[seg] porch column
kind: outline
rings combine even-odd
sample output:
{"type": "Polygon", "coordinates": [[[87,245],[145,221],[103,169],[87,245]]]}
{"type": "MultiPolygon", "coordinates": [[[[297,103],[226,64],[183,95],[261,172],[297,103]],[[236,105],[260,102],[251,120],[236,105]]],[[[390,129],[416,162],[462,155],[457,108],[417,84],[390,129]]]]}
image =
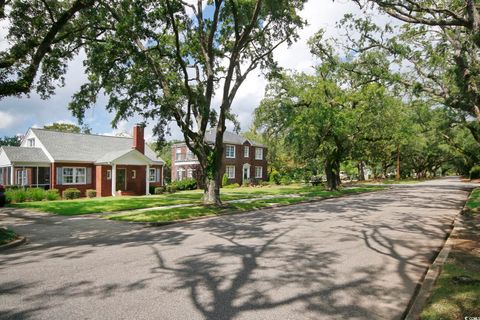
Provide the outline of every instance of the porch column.
{"type": "Polygon", "coordinates": [[[111,188],[112,192],[112,196],[116,196],[116,164],[112,164],[112,172],[111,181],[112,185],[111,188]]]}
{"type": "Polygon", "coordinates": [[[147,163],[146,170],[146,193],[144,194],[148,195],[150,194],[149,191],[150,184],[149,179],[150,171],[150,167],[147,163]]]}
{"type": "Polygon", "coordinates": [[[37,165],[36,170],[36,186],[38,189],[39,181],[39,174],[38,170],[39,172],[39,168],[37,165]]]}
{"type": "Polygon", "coordinates": [[[12,185],[12,187],[15,183],[14,178],[15,174],[14,170],[14,166],[12,165],[10,168],[10,185],[12,185]]]}

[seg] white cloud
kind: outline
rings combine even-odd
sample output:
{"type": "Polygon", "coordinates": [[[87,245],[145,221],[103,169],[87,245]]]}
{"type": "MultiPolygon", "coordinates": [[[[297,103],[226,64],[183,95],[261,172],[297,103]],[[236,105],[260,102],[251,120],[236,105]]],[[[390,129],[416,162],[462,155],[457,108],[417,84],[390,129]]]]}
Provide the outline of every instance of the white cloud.
{"type": "Polygon", "coordinates": [[[13,127],[16,123],[17,122],[15,118],[12,114],[6,112],[0,111],[0,129],[8,129],[13,127]]]}

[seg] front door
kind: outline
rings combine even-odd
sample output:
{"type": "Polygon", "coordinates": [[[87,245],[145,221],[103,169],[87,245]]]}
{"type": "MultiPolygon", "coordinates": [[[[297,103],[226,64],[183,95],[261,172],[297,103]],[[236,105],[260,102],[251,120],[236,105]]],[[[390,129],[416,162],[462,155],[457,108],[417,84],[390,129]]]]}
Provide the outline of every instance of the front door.
{"type": "Polygon", "coordinates": [[[126,191],[126,169],[117,169],[116,172],[116,190],[119,191],[126,191]]]}
{"type": "Polygon", "coordinates": [[[243,167],[243,181],[242,181],[243,183],[248,182],[248,181],[250,178],[250,166],[247,164],[246,163],[243,167]]]}

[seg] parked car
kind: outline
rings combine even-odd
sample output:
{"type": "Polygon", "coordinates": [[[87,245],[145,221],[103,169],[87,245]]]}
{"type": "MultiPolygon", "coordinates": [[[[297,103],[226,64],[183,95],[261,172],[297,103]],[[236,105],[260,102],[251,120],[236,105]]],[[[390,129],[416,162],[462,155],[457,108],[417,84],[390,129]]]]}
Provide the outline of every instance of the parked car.
{"type": "Polygon", "coordinates": [[[0,207],[4,207],[6,201],[5,190],[4,186],[0,184],[0,207]]]}

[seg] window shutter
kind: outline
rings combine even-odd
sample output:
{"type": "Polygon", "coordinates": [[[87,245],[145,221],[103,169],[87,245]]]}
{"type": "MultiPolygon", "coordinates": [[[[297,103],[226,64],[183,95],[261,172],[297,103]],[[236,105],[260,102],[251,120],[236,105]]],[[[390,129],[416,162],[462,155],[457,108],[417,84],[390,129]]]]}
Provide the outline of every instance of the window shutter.
{"type": "Polygon", "coordinates": [[[92,168],[87,167],[86,170],[86,184],[91,184],[92,182],[92,168]]]}
{"type": "Polygon", "coordinates": [[[160,170],[158,169],[156,169],[156,182],[160,182],[160,170]]]}
{"type": "Polygon", "coordinates": [[[62,185],[63,183],[63,172],[62,167],[57,167],[56,170],[56,184],[58,185],[62,185]]]}

